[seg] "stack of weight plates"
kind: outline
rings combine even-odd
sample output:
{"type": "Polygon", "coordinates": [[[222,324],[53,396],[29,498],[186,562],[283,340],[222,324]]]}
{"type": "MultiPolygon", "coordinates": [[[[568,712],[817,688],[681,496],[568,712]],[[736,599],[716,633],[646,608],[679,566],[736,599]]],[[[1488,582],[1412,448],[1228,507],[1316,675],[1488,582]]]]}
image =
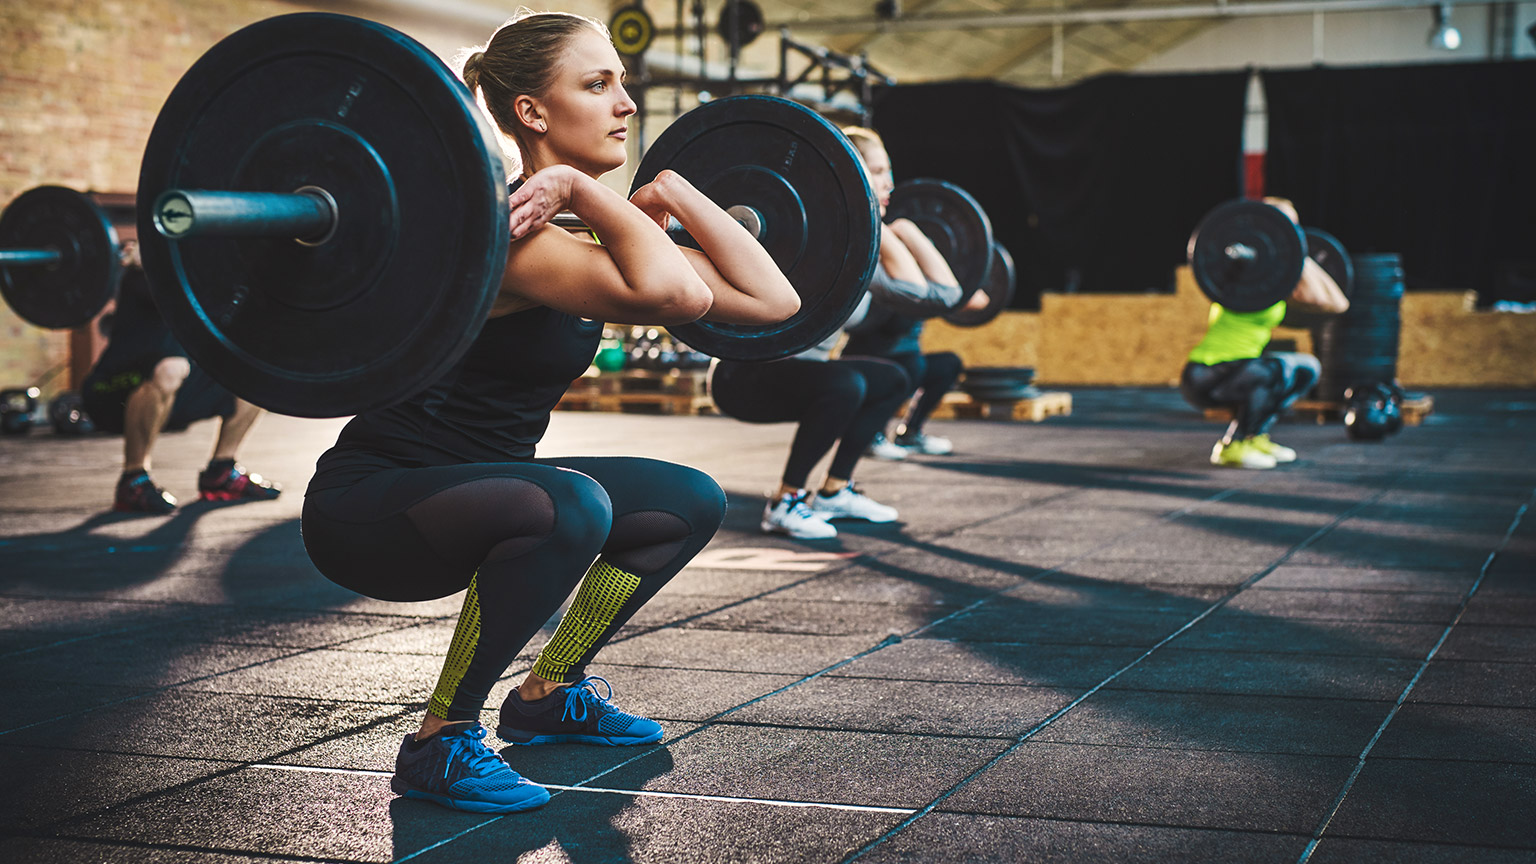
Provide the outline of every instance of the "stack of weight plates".
{"type": "Polygon", "coordinates": [[[1346,389],[1363,390],[1377,384],[1395,381],[1400,331],[1400,306],[1404,288],[1404,278],[1400,257],[1396,254],[1353,255],[1354,286],[1349,311],[1313,328],[1313,347],[1323,370],[1313,397],[1325,401],[1342,401],[1346,389]]]}
{"type": "Polygon", "coordinates": [[[966,369],[959,388],[977,401],[1005,401],[1031,398],[1040,392],[1030,384],[1036,371],[1031,367],[976,367],[966,369]]]}

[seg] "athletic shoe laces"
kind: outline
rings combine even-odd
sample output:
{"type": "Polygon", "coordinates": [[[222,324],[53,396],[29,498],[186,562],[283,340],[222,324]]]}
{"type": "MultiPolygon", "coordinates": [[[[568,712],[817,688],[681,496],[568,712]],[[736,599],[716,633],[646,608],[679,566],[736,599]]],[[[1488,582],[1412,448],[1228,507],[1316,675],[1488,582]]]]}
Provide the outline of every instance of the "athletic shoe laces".
{"type": "Polygon", "coordinates": [[[504,761],[482,742],[488,731],[482,726],[476,725],[461,733],[444,737],[448,752],[443,779],[448,780],[453,765],[456,761],[461,762],[474,776],[483,777],[510,770],[504,761]]]}
{"type": "Polygon", "coordinates": [[[589,704],[594,708],[617,712],[610,702],[613,694],[612,685],[600,676],[588,676],[567,689],[562,720],[569,719],[580,724],[587,719],[589,704]],[[599,681],[607,690],[607,696],[599,695],[597,687],[599,681]]]}
{"type": "Polygon", "coordinates": [[[809,493],[803,493],[789,499],[788,514],[803,518],[815,518],[814,512],[807,503],[809,497],[809,493]]]}

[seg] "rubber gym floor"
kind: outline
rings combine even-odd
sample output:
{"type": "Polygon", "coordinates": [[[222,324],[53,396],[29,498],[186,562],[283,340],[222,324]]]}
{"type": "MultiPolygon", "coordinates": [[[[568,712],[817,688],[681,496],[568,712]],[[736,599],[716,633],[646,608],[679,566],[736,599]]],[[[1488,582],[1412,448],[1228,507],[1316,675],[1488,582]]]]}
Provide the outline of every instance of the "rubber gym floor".
{"type": "MultiPolygon", "coordinates": [[[[1536,393],[1436,391],[1436,413],[1384,443],[1350,443],[1341,427],[1288,419],[1275,432],[1303,458],[1273,471],[1214,469],[1205,458],[1221,430],[1164,390],[1078,390],[1073,415],[1035,424],[939,420],[929,430],[955,440],[955,455],[861,464],[858,477],[871,496],[900,508],[900,524],[844,526],[836,541],[799,542],[757,533],[763,492],[776,481],[793,427],[745,425],[725,418],[557,413],[543,453],[650,454],[707,469],[731,495],[727,523],[708,549],[629,624],[592,669],[614,683],[617,704],[664,721],[668,735],[658,746],[505,748],[510,764],[555,792],[543,810],[496,818],[395,798],[387,784],[399,738],[414,728],[453,629],[459,597],[410,606],[361,599],[319,577],[302,551],[298,516],[311,466],[343,421],[263,417],[242,452],[242,463],[285,484],[278,501],[224,506],[188,503],[166,518],[107,514],[122,441],[34,433],[0,439],[0,860],[20,862],[530,861],[759,862],[1508,862],[1536,860],[1536,457],[1536,393]]],[[[154,475],[187,503],[215,429],[209,422],[161,438],[154,475]]],[[[543,640],[542,635],[492,694],[486,721],[543,640]]]]}

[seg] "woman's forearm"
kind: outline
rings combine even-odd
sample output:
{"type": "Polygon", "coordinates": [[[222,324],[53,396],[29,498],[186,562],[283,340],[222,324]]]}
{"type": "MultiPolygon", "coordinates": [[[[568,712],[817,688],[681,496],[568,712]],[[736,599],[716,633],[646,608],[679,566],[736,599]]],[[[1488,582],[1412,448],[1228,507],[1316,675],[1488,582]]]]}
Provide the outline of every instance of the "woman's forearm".
{"type": "Polygon", "coordinates": [[[1349,302],[1342,290],[1327,273],[1313,259],[1307,258],[1304,262],[1302,277],[1290,300],[1300,306],[1311,308],[1329,314],[1339,314],[1348,310],[1349,302]]]}
{"type": "Polygon", "coordinates": [[[890,225],[908,249],[927,280],[941,284],[958,285],[959,283],[948,263],[932,243],[913,222],[905,219],[898,219],[890,225]]]}
{"type": "MultiPolygon", "coordinates": [[[[655,221],[618,194],[592,178],[583,176],[574,181],[569,207],[594,233],[611,256],[625,282],[639,297],[641,303],[696,302],[708,289],[682,253],[655,221]]],[[[707,298],[702,307],[709,308],[707,298]]]]}
{"type": "Polygon", "coordinates": [[[660,191],[669,212],[690,234],[718,273],[719,280],[711,282],[715,303],[711,318],[739,323],[771,323],[786,319],[799,309],[799,297],[767,251],[747,230],[690,184],[683,182],[665,182],[660,191]]]}

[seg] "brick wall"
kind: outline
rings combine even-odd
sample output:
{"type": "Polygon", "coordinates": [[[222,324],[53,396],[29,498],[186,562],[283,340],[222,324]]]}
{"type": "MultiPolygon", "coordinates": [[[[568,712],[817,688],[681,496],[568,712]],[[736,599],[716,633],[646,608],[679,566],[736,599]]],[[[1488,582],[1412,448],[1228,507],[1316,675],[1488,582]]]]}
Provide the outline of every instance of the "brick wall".
{"type": "MultiPolygon", "coordinates": [[[[45,183],[105,191],[134,191],[143,147],[161,104],[187,67],[220,38],[255,20],[304,8],[275,0],[7,0],[0,4],[0,134],[0,204],[28,189],[45,183]]],[[[34,329],[0,304],[0,388],[37,383],[69,364],[69,333],[34,329]]],[[[49,394],[66,385],[68,375],[60,373],[46,384],[49,394]]]]}

